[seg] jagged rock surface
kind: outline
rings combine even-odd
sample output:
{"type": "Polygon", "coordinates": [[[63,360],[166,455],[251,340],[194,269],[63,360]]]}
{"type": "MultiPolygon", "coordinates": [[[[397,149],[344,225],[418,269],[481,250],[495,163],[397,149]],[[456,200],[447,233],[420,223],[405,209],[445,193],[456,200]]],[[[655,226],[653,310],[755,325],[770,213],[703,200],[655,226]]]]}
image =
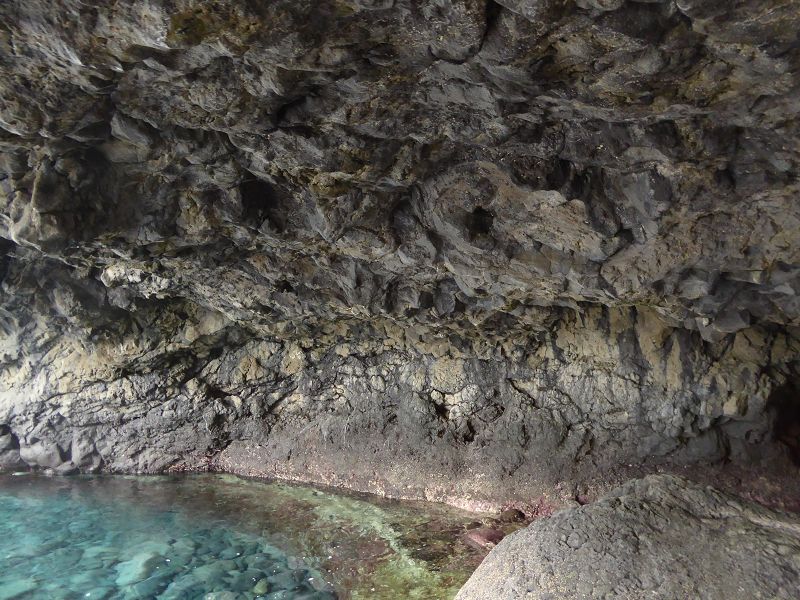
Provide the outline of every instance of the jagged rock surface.
{"type": "Polygon", "coordinates": [[[610,493],[606,498],[590,505],[561,511],[505,538],[488,556],[457,595],[455,600],[540,600],[560,598],[606,598],[645,599],[701,598],[711,600],[747,600],[758,598],[785,600],[796,598],[800,576],[800,518],[746,503],[735,497],[672,476],[653,476],[632,481],[610,493]]]}
{"type": "Polygon", "coordinates": [[[800,14],[791,2],[672,2],[517,0],[196,2],[156,0],[135,3],[11,0],[0,5],[0,159],[3,335],[0,380],[0,465],[72,470],[153,471],[207,466],[328,482],[395,494],[488,501],[525,496],[562,480],[579,481],[617,466],[729,461],[763,465],[788,453],[772,439],[792,434],[793,393],[800,354],[800,244],[798,78],[800,14]]]}

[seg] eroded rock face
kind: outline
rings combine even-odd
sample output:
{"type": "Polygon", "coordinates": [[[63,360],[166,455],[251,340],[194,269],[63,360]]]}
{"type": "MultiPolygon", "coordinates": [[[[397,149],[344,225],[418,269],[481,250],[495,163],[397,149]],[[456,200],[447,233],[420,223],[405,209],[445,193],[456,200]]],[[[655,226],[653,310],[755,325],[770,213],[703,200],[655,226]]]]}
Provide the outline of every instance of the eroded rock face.
{"type": "MultiPolygon", "coordinates": [[[[751,465],[785,459],[790,450],[773,443],[776,417],[792,415],[799,355],[800,215],[798,192],[798,10],[786,3],[477,0],[417,1],[134,2],[118,3],[7,1],[0,8],[0,187],[3,191],[2,371],[0,375],[0,465],[72,470],[150,471],[218,466],[234,470],[329,482],[393,494],[487,502],[525,496],[559,481],[580,481],[618,466],[728,461],[751,465]]],[[[792,432],[791,417],[777,429],[792,432]]]]}
{"type": "Polygon", "coordinates": [[[799,518],[743,502],[738,498],[671,476],[651,476],[628,483],[592,505],[565,510],[506,537],[489,555],[457,595],[456,600],[526,600],[560,598],[707,598],[711,600],[763,598],[795,599],[800,575],[800,522],[799,518]]]}

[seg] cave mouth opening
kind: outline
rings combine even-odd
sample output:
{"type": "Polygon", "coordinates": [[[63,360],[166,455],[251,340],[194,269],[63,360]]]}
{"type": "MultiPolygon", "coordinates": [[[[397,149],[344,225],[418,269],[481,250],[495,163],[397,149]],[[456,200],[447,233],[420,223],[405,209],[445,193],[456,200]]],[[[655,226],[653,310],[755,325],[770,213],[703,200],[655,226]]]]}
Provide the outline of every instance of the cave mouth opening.
{"type": "Polygon", "coordinates": [[[767,403],[768,409],[773,411],[774,417],[774,426],[773,431],[774,439],[787,447],[792,460],[796,465],[800,465],[800,380],[788,382],[775,389],[770,396],[767,403]]]}

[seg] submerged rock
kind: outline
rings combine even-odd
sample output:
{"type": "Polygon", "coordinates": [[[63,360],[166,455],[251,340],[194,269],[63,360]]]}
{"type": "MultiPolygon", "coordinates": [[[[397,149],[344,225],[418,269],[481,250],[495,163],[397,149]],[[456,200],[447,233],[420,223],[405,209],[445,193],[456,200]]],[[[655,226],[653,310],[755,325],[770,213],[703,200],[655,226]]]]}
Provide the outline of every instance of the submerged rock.
{"type": "Polygon", "coordinates": [[[269,581],[265,578],[263,578],[258,580],[254,586],[253,585],[252,593],[256,595],[263,595],[270,591],[269,581]]]}
{"type": "Polygon", "coordinates": [[[755,598],[796,599],[800,580],[800,518],[760,507],[719,491],[672,476],[651,476],[627,483],[593,504],[561,511],[505,538],[489,555],[458,594],[456,600],[507,600],[573,598],[703,598],[725,600],[749,600],[755,598]]]}
{"type": "Polygon", "coordinates": [[[11,600],[24,597],[35,591],[39,586],[38,582],[33,579],[20,579],[5,583],[0,587],[0,600],[11,600]]]}
{"type": "Polygon", "coordinates": [[[491,527],[480,527],[466,532],[463,536],[464,541],[469,545],[480,548],[491,548],[498,544],[503,539],[504,534],[501,530],[491,527]]]}
{"type": "Polygon", "coordinates": [[[165,560],[162,555],[151,551],[146,551],[138,553],[128,560],[118,564],[116,568],[118,575],[116,581],[116,585],[120,587],[124,587],[144,580],[148,578],[158,566],[165,564],[165,560]]]}
{"type": "Polygon", "coordinates": [[[502,511],[498,518],[501,523],[511,523],[520,522],[524,521],[526,517],[524,513],[518,509],[513,508],[509,508],[503,511],[502,511]]]}

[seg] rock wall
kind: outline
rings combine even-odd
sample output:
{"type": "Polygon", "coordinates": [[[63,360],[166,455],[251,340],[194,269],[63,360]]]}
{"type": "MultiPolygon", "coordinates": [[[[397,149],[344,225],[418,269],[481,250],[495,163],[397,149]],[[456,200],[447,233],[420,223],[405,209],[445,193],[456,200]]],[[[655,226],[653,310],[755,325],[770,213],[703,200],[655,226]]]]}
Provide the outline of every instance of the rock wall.
{"type": "Polygon", "coordinates": [[[0,464],[54,469],[146,472],[209,467],[325,482],[392,494],[483,504],[530,497],[561,482],[578,485],[619,468],[726,463],[785,466],[796,444],[800,306],[800,242],[797,9],[777,1],[346,0],[206,3],[160,0],[130,3],[10,1],[0,5],[0,164],[2,264],[0,399],[0,464]]]}

